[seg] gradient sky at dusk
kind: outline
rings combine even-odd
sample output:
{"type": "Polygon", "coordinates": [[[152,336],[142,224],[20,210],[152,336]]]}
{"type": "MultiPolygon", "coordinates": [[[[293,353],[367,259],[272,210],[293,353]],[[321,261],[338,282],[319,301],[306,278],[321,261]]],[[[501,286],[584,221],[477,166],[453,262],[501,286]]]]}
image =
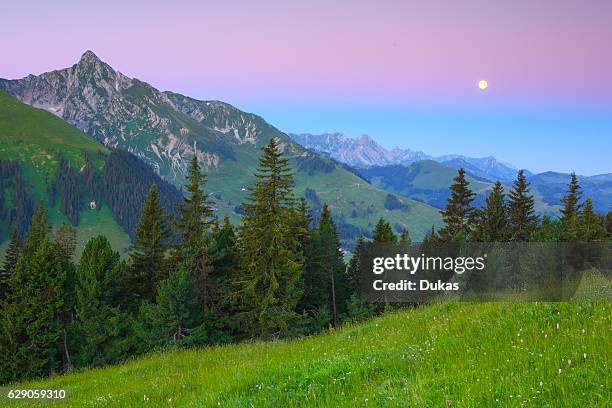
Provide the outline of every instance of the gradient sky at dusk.
{"type": "Polygon", "coordinates": [[[312,132],[340,131],[354,136],[367,133],[389,149],[396,145],[433,154],[457,153],[474,156],[490,155],[536,172],[548,170],[593,174],[612,172],[612,1],[467,1],[248,1],[118,1],[90,2],[62,0],[36,2],[7,0],[0,13],[0,77],[17,78],[72,65],[87,48],[124,74],[142,79],[163,90],[172,90],[202,99],[220,99],[260,115],[285,132],[312,132]],[[478,79],[488,79],[490,87],[484,92],[477,88],[478,79]]]}

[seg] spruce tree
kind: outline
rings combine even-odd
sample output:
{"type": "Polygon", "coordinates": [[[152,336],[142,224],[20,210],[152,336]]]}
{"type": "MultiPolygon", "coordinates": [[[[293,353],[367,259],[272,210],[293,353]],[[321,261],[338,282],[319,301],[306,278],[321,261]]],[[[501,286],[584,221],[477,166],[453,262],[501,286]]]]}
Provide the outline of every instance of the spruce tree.
{"type": "Polygon", "coordinates": [[[168,240],[171,235],[165,212],[161,205],[156,185],[152,184],[143,206],[140,220],[135,231],[134,251],[130,255],[132,266],[132,273],[130,285],[131,290],[138,296],[143,299],[153,300],[155,284],[167,277],[168,269],[166,254],[168,246],[168,240]]]}
{"type": "Polygon", "coordinates": [[[16,265],[22,248],[22,243],[17,228],[14,226],[12,233],[11,239],[8,246],[2,268],[0,271],[0,301],[5,298],[8,292],[10,277],[16,265]]]}
{"type": "Polygon", "coordinates": [[[347,268],[347,279],[349,291],[349,296],[354,295],[360,298],[361,284],[361,272],[362,261],[366,247],[366,243],[363,235],[360,235],[357,240],[353,253],[347,268]]]}
{"type": "Polygon", "coordinates": [[[251,329],[262,335],[278,335],[285,331],[291,321],[296,316],[295,309],[302,295],[302,284],[303,254],[295,249],[299,247],[293,225],[293,175],[287,160],[283,156],[275,139],[271,138],[268,144],[264,147],[255,176],[256,182],[243,206],[244,212],[239,241],[241,267],[234,280],[239,298],[244,311],[241,316],[243,325],[251,325],[251,329]]]}
{"type": "Polygon", "coordinates": [[[561,217],[564,222],[568,222],[570,221],[579,215],[580,207],[579,201],[581,195],[580,191],[580,187],[575,172],[572,172],[570,181],[568,185],[566,195],[562,198],[563,207],[561,210],[562,217],[561,217]]]}
{"type": "Polygon", "coordinates": [[[212,257],[211,296],[211,306],[216,312],[224,315],[230,313],[231,283],[231,278],[233,274],[238,266],[238,253],[236,245],[236,235],[234,229],[226,215],[220,227],[216,222],[213,229],[211,243],[208,247],[212,257]]]}
{"type": "Polygon", "coordinates": [[[508,219],[509,239],[513,241],[528,241],[531,233],[536,229],[538,218],[534,210],[534,199],[530,192],[529,183],[528,183],[523,170],[518,170],[517,177],[509,194],[508,211],[508,219]]]}
{"type": "Polygon", "coordinates": [[[75,363],[79,367],[108,364],[120,361],[127,353],[124,338],[127,334],[127,315],[121,311],[121,299],[116,294],[117,287],[122,287],[126,278],[125,269],[118,253],[113,250],[107,238],[103,236],[97,236],[90,239],[85,247],[76,271],[77,280],[76,289],[75,321],[74,326],[75,336],[73,343],[76,349],[75,363]]]}
{"type": "Polygon", "coordinates": [[[205,311],[211,306],[210,281],[210,276],[212,272],[212,257],[207,250],[209,243],[209,230],[212,223],[212,213],[213,203],[203,189],[206,182],[206,176],[201,170],[197,156],[193,156],[187,177],[186,193],[178,209],[178,217],[175,223],[175,229],[179,240],[172,257],[173,263],[186,271],[190,271],[201,310],[205,311]]]}
{"type": "Polygon", "coordinates": [[[65,302],[65,290],[67,265],[57,244],[45,237],[34,246],[30,236],[30,248],[36,247],[34,255],[26,261],[22,256],[16,265],[11,281],[11,300],[14,313],[9,324],[14,353],[11,357],[17,378],[28,379],[58,373],[65,365],[66,344],[63,317],[66,313],[65,302]]]}
{"type": "Polygon", "coordinates": [[[375,243],[393,243],[397,242],[397,237],[394,232],[390,224],[381,217],[378,221],[373,230],[372,235],[373,239],[371,240],[375,243]]]}
{"type": "Polygon", "coordinates": [[[361,299],[361,286],[362,262],[366,248],[366,243],[363,235],[359,235],[353,253],[347,268],[347,294],[348,300],[346,301],[347,315],[348,320],[354,322],[363,321],[374,314],[374,306],[365,302],[361,299]]]}
{"type": "Polygon", "coordinates": [[[508,236],[508,222],[507,218],[508,214],[506,207],[503,187],[501,183],[497,181],[486,200],[486,206],[482,212],[480,228],[482,232],[482,241],[487,242],[497,242],[506,240],[508,236]]]}
{"type": "Polygon", "coordinates": [[[399,243],[403,245],[407,245],[411,243],[411,239],[410,237],[408,228],[404,227],[401,232],[400,236],[399,243]]]}
{"type": "Polygon", "coordinates": [[[446,226],[441,229],[440,234],[441,238],[445,241],[459,240],[468,238],[473,228],[474,218],[474,209],[471,205],[474,199],[475,193],[470,190],[469,183],[465,177],[465,170],[462,168],[458,170],[458,175],[453,179],[454,181],[450,188],[451,194],[447,201],[445,209],[440,211],[446,226]]]}
{"type": "Polygon", "coordinates": [[[335,225],[331,217],[327,203],[324,203],[320,218],[316,248],[321,258],[321,264],[326,272],[328,287],[328,297],[329,307],[332,313],[332,323],[335,328],[338,324],[338,316],[340,312],[345,310],[346,301],[348,300],[347,291],[347,283],[345,271],[346,267],[344,263],[339,237],[337,233],[335,225]]]}
{"type": "Polygon", "coordinates": [[[606,230],[604,226],[603,221],[593,210],[592,200],[589,196],[585,202],[579,216],[579,220],[578,237],[580,241],[591,242],[604,240],[606,236],[606,230]]]}
{"type": "Polygon", "coordinates": [[[612,238],[612,211],[609,211],[606,216],[606,229],[608,236],[608,237],[612,238]]]}
{"type": "MultiPolygon", "coordinates": [[[[302,313],[306,313],[310,316],[314,316],[322,306],[329,304],[328,276],[322,261],[322,255],[318,248],[318,229],[313,226],[313,218],[306,200],[302,197],[299,202],[295,216],[295,231],[297,232],[298,242],[304,257],[303,276],[303,295],[298,308],[302,313]]],[[[326,326],[329,322],[324,323],[326,326]]]]}
{"type": "Polygon", "coordinates": [[[37,208],[33,214],[31,224],[23,248],[24,259],[25,257],[27,262],[27,260],[34,255],[41,243],[47,239],[50,233],[51,229],[47,219],[47,211],[42,201],[40,201],[37,208]]]}
{"type": "Polygon", "coordinates": [[[158,283],[156,291],[156,303],[142,302],[135,328],[137,340],[136,346],[139,352],[144,352],[157,348],[173,345],[179,346],[184,344],[186,339],[201,322],[201,316],[198,299],[194,292],[194,288],[190,273],[182,269],[178,269],[171,272],[168,278],[158,283]]]}
{"type": "Polygon", "coordinates": [[[580,191],[580,187],[577,180],[576,174],[572,171],[570,182],[569,182],[566,194],[562,200],[563,207],[561,210],[561,220],[563,227],[561,238],[564,241],[574,241],[578,239],[580,224],[579,226],[580,207],[579,200],[581,195],[580,191]]]}

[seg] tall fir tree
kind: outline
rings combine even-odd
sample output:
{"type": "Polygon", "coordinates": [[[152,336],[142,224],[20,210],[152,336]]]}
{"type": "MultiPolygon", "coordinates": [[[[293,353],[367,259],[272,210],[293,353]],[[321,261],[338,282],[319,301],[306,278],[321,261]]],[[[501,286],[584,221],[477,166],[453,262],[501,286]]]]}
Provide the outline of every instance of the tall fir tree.
{"type": "Polygon", "coordinates": [[[531,234],[536,228],[538,219],[534,209],[534,199],[530,192],[529,184],[523,170],[518,170],[517,177],[509,194],[508,211],[508,219],[509,239],[513,241],[528,241],[531,234]]]}
{"type": "Polygon", "coordinates": [[[506,207],[504,191],[501,182],[497,181],[494,185],[486,200],[486,207],[481,211],[478,224],[476,228],[478,237],[477,241],[486,242],[496,242],[505,241],[508,237],[508,212],[506,207]]]}
{"type": "Polygon", "coordinates": [[[85,247],[76,271],[77,276],[74,333],[73,343],[76,350],[75,362],[78,367],[102,365],[117,362],[126,356],[128,351],[126,344],[127,330],[127,316],[121,309],[129,300],[116,295],[117,289],[122,287],[126,280],[126,268],[120,260],[119,254],[113,250],[107,238],[103,236],[97,236],[90,239],[85,247]]]}
{"type": "Polygon", "coordinates": [[[394,232],[390,224],[385,219],[381,217],[378,221],[373,230],[372,235],[372,242],[377,243],[397,243],[397,237],[394,232]]]}
{"type": "Polygon", "coordinates": [[[412,243],[410,236],[409,231],[407,227],[403,227],[400,236],[399,243],[403,245],[408,245],[412,243]]]}
{"type": "Polygon", "coordinates": [[[130,255],[132,266],[132,272],[129,285],[131,290],[141,299],[153,300],[155,295],[154,290],[156,283],[166,278],[168,274],[168,266],[166,258],[166,253],[169,245],[168,241],[171,235],[166,214],[161,204],[156,185],[152,184],[143,206],[140,220],[135,231],[134,251],[130,255]]]}
{"type": "Polygon", "coordinates": [[[602,218],[595,214],[593,208],[592,200],[589,196],[585,202],[579,215],[578,237],[580,241],[588,242],[597,241],[603,241],[606,237],[606,230],[602,218]]]}
{"type": "Polygon", "coordinates": [[[194,285],[195,291],[199,299],[200,309],[204,312],[212,305],[211,290],[212,256],[207,249],[209,245],[209,231],[213,222],[212,215],[213,203],[204,191],[204,186],[206,182],[206,175],[202,172],[196,155],[192,158],[187,178],[186,194],[178,208],[178,217],[175,223],[175,228],[178,238],[178,242],[173,255],[173,263],[181,269],[190,271],[194,285]]]}
{"type": "Polygon", "coordinates": [[[346,266],[343,259],[343,255],[338,234],[330,213],[327,203],[324,203],[320,218],[317,238],[315,247],[320,256],[321,264],[325,272],[327,284],[328,302],[328,306],[332,313],[332,323],[335,328],[338,324],[338,317],[339,313],[344,312],[347,299],[348,285],[345,272],[346,266]]]}
{"type": "Polygon", "coordinates": [[[41,243],[48,239],[51,229],[47,219],[47,211],[42,201],[40,201],[33,215],[30,227],[23,248],[24,259],[25,257],[27,262],[27,260],[34,255],[41,243]]]}
{"type": "Polygon", "coordinates": [[[65,289],[67,272],[70,268],[70,263],[64,258],[58,245],[49,239],[46,212],[43,206],[39,206],[28,235],[26,246],[28,250],[28,256],[21,256],[15,266],[10,282],[11,292],[6,309],[3,314],[1,325],[5,334],[9,333],[9,339],[2,347],[11,351],[7,366],[9,378],[30,379],[35,377],[52,375],[69,366],[69,358],[67,350],[64,322],[66,311],[66,297],[65,289]]]}
{"type": "Polygon", "coordinates": [[[567,222],[574,220],[579,215],[580,207],[579,201],[581,196],[580,187],[575,172],[572,172],[570,181],[567,188],[566,194],[562,200],[563,207],[561,210],[562,218],[561,216],[562,221],[567,222]]]}
{"type": "Polygon", "coordinates": [[[465,171],[462,167],[458,172],[458,175],[453,179],[454,181],[450,188],[451,194],[447,201],[446,209],[439,211],[446,225],[440,231],[440,237],[445,241],[449,241],[467,239],[472,231],[474,222],[474,207],[471,205],[474,199],[475,193],[469,187],[469,183],[465,177],[465,171]]]}
{"type": "Polygon", "coordinates": [[[298,238],[299,245],[304,256],[303,275],[303,296],[299,304],[298,308],[301,313],[313,316],[318,312],[321,306],[328,304],[328,295],[327,276],[322,261],[321,253],[317,250],[318,234],[318,230],[313,224],[313,218],[306,200],[302,197],[300,200],[295,213],[295,226],[298,238]]]}
{"type": "Polygon", "coordinates": [[[607,215],[606,216],[606,229],[608,236],[608,237],[612,238],[612,211],[608,211],[607,215]]]}
{"type": "Polygon", "coordinates": [[[10,277],[17,263],[23,245],[19,235],[18,229],[14,227],[12,232],[11,239],[8,246],[2,268],[0,271],[0,301],[6,297],[8,293],[10,277]]]}
{"type": "Polygon", "coordinates": [[[303,254],[295,249],[299,247],[294,229],[293,216],[294,218],[293,174],[275,139],[271,138],[268,144],[264,147],[255,176],[256,182],[243,206],[245,212],[240,229],[239,245],[241,257],[240,268],[234,279],[238,297],[243,308],[242,323],[251,326],[251,330],[258,334],[266,336],[283,334],[296,315],[295,310],[303,291],[302,284],[303,254]]]}

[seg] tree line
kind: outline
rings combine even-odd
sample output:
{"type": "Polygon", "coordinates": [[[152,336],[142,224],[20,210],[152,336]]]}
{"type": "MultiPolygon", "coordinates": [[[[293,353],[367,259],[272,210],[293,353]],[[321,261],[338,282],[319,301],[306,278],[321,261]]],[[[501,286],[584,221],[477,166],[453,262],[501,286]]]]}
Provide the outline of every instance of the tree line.
{"type": "Polygon", "coordinates": [[[435,242],[471,241],[476,242],[586,242],[609,241],[612,228],[612,211],[605,216],[594,213],[592,200],[588,196],[583,202],[581,190],[576,174],[572,173],[565,196],[561,200],[561,216],[554,219],[548,216],[538,217],[535,210],[535,202],[523,170],[518,170],[516,179],[507,195],[500,181],[496,181],[483,206],[479,208],[473,206],[475,193],[469,188],[469,183],[466,179],[464,170],[460,169],[450,188],[451,194],[444,209],[440,211],[445,225],[437,232],[433,226],[431,233],[426,237],[426,241],[435,242]]]}
{"type": "MultiPolygon", "coordinates": [[[[243,204],[241,225],[233,226],[227,217],[221,221],[214,216],[214,204],[205,189],[206,179],[195,157],[191,161],[183,196],[172,214],[165,211],[157,184],[152,182],[133,232],[133,247],[127,259],[122,259],[105,236],[93,237],[86,245],[78,263],[73,262],[76,245],[75,231],[69,224],[51,230],[43,203],[38,205],[26,236],[14,229],[0,278],[0,384],[51,375],[73,369],[116,363],[147,352],[172,347],[193,347],[259,338],[268,339],[308,335],[349,322],[360,321],[385,310],[386,306],[369,304],[361,301],[359,279],[363,254],[370,244],[395,242],[410,244],[410,234],[405,228],[398,237],[390,224],[381,218],[373,229],[371,241],[360,235],[348,265],[330,209],[324,202],[316,220],[305,199],[294,196],[293,172],[273,137],[262,150],[254,181],[243,204]]],[[[589,199],[580,204],[579,187],[574,175],[564,202],[563,216],[559,220],[537,219],[522,171],[507,199],[499,182],[495,185],[483,209],[472,208],[472,193],[461,169],[451,188],[452,194],[442,215],[446,225],[437,233],[434,227],[425,241],[497,240],[610,239],[610,213],[607,218],[607,231],[602,218],[593,213],[589,199]]]]}

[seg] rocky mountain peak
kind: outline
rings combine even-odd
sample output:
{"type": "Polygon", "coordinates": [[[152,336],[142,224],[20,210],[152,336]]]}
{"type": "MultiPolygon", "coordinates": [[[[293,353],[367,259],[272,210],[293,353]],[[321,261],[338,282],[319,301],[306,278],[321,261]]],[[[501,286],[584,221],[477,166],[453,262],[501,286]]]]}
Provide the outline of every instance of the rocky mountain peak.
{"type": "Polygon", "coordinates": [[[102,62],[97,56],[95,53],[90,50],[86,50],[82,55],[79,61],[79,64],[90,64],[95,63],[102,62]]]}

